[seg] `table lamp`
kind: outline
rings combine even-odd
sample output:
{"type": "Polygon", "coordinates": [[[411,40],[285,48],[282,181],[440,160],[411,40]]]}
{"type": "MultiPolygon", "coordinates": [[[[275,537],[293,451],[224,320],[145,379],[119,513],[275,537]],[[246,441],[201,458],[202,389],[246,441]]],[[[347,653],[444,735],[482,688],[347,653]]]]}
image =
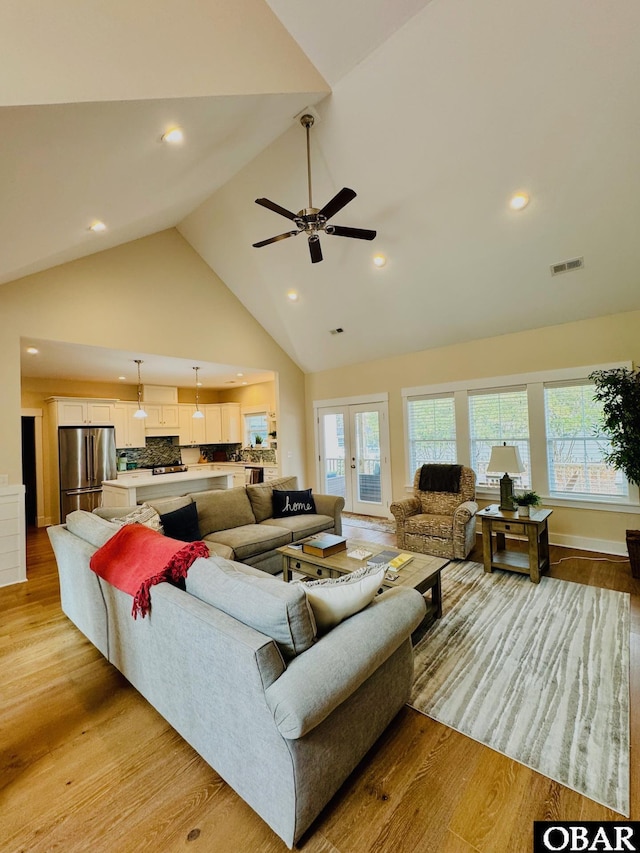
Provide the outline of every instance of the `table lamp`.
{"type": "Polygon", "coordinates": [[[520,456],[518,446],[507,446],[505,441],[502,446],[492,446],[491,455],[487,468],[487,472],[499,473],[505,472],[500,481],[500,503],[499,510],[504,511],[513,511],[513,482],[508,473],[518,474],[526,471],[520,456]]]}

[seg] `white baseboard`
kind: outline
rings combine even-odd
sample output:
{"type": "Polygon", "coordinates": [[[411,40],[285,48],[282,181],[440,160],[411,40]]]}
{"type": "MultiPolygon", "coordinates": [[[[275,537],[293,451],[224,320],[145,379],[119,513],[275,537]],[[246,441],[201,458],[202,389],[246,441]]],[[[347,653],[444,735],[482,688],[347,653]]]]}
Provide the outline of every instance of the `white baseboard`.
{"type": "MultiPolygon", "coordinates": [[[[549,538],[550,544],[573,549],[591,552],[596,552],[628,558],[628,554],[626,542],[585,538],[555,533],[550,533],[549,538]]],[[[507,536],[507,538],[523,538],[521,537],[511,537],[507,536]]],[[[479,535],[482,535],[481,531],[478,531],[479,535]]]]}
{"type": "Polygon", "coordinates": [[[551,544],[569,548],[608,554],[619,556],[628,557],[626,542],[621,542],[580,537],[561,534],[550,534],[549,540],[551,544]]]}

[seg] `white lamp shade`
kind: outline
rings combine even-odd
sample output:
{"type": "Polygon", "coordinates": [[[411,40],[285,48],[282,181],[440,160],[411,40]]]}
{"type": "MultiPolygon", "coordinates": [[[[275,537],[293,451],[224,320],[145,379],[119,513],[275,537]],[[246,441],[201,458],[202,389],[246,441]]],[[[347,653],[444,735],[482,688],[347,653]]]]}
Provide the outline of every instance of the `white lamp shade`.
{"type": "Polygon", "coordinates": [[[192,418],[197,419],[205,418],[204,417],[204,413],[198,409],[193,413],[192,418]]]}
{"type": "Polygon", "coordinates": [[[492,447],[490,459],[487,468],[487,472],[517,474],[522,473],[526,470],[521,459],[518,447],[512,446],[501,445],[492,447]]]}
{"type": "Polygon", "coordinates": [[[133,417],[137,419],[142,419],[147,417],[147,413],[141,408],[140,408],[135,411],[133,417]]]}

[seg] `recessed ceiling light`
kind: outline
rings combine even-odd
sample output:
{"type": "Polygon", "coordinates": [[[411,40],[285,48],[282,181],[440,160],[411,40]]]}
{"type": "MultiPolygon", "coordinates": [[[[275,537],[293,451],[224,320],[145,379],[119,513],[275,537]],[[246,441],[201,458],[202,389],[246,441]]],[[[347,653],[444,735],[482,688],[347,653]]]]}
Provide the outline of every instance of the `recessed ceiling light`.
{"type": "Polygon", "coordinates": [[[161,136],[162,141],[167,142],[173,144],[181,143],[184,139],[184,134],[182,128],[178,127],[173,127],[166,132],[161,136]]]}
{"type": "Polygon", "coordinates": [[[26,353],[34,355],[39,353],[39,350],[35,347],[31,346],[26,349],[26,353]]]}
{"type": "Polygon", "coordinates": [[[381,254],[378,254],[373,257],[373,264],[378,268],[384,267],[387,263],[387,259],[385,255],[381,254]]]}
{"type": "Polygon", "coordinates": [[[238,377],[243,377],[244,375],[244,373],[242,372],[237,372],[236,375],[238,377]]]}
{"type": "Polygon", "coordinates": [[[299,295],[296,291],[292,290],[289,290],[287,294],[287,298],[291,301],[297,301],[299,297],[299,295]]]}
{"type": "Polygon", "coordinates": [[[104,222],[96,220],[88,227],[92,232],[97,233],[103,232],[106,230],[106,226],[104,222]]]}
{"type": "Polygon", "coordinates": [[[120,376],[117,378],[121,381],[126,381],[126,376],[120,376]]]}
{"type": "Polygon", "coordinates": [[[529,201],[529,195],[523,192],[521,192],[512,196],[510,200],[509,205],[512,210],[518,211],[524,209],[528,205],[529,201]]]}
{"type": "Polygon", "coordinates": [[[247,381],[243,381],[241,384],[244,386],[246,386],[248,384],[247,381]]]}

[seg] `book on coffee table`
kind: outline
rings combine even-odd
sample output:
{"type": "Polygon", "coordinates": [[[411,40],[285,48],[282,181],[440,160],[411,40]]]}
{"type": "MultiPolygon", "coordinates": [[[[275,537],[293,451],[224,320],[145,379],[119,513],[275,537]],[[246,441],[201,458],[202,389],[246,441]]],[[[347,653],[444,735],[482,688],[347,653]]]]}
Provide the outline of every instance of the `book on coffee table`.
{"type": "Polygon", "coordinates": [[[387,550],[385,550],[367,560],[367,566],[381,566],[386,565],[391,570],[396,573],[413,559],[414,555],[410,553],[387,550]]]}
{"type": "Polygon", "coordinates": [[[340,536],[333,534],[318,534],[308,539],[303,543],[302,548],[303,552],[315,556],[322,557],[326,557],[347,549],[347,543],[346,537],[340,536]]]}

